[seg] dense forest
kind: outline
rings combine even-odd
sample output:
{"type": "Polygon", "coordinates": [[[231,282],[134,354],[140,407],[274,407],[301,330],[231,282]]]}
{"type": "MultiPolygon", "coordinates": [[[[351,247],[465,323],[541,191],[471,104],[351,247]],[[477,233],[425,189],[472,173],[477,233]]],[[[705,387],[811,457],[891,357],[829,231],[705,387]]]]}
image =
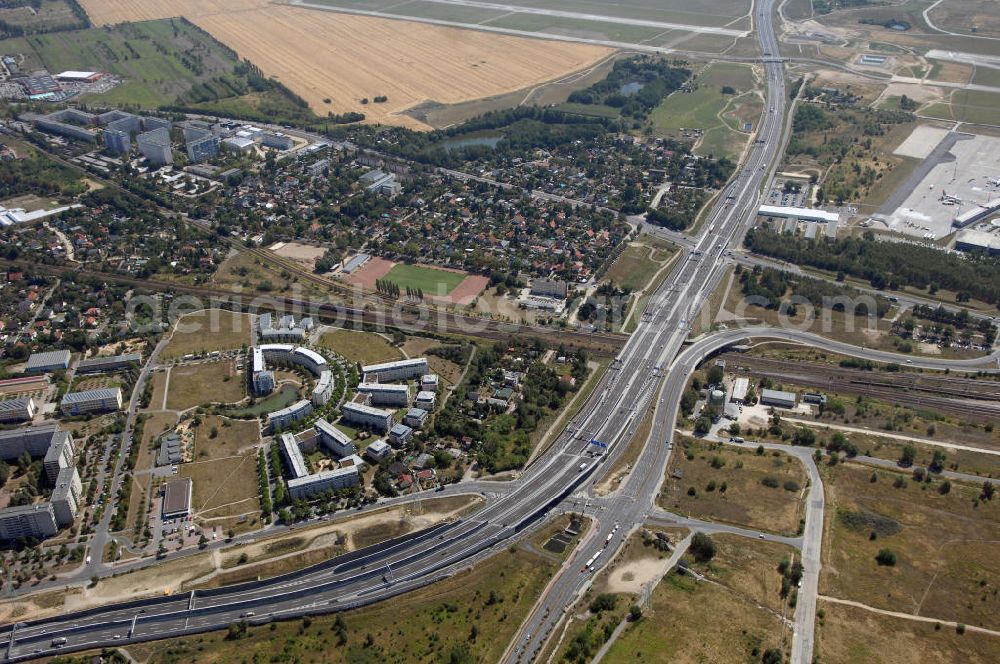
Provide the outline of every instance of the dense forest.
{"type": "Polygon", "coordinates": [[[866,232],[863,238],[850,237],[831,241],[827,240],[813,241],[755,228],[746,235],[745,246],[753,252],[798,264],[865,279],[876,288],[900,289],[907,286],[933,290],[940,288],[956,292],[959,302],[973,297],[992,304],[1000,304],[1000,259],[979,255],[959,255],[924,246],[903,242],[878,241],[871,232],[866,232]]]}
{"type": "MultiPolygon", "coordinates": [[[[751,270],[738,270],[743,295],[747,298],[754,298],[751,303],[759,303],[769,309],[777,310],[793,296],[806,299],[815,308],[828,308],[835,311],[845,311],[844,300],[856,300],[856,307],[852,313],[856,316],[866,316],[870,313],[865,299],[860,299],[861,293],[855,289],[845,286],[835,285],[823,280],[795,275],[784,271],[756,266],[751,270]]],[[[885,297],[874,297],[876,309],[875,315],[882,317],[889,311],[890,303],[885,297]]]]}

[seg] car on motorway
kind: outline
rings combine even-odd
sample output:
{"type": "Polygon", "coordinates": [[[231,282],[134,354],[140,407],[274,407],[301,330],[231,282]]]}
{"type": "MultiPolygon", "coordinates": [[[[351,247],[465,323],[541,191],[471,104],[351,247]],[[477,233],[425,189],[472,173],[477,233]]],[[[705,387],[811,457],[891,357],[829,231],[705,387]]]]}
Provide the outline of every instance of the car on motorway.
{"type": "Polygon", "coordinates": [[[52,639],[51,644],[52,647],[60,647],[68,642],[66,637],[59,637],[52,639]]]}
{"type": "Polygon", "coordinates": [[[253,611],[247,611],[245,612],[240,614],[240,618],[249,618],[255,616],[255,612],[253,611]]]}

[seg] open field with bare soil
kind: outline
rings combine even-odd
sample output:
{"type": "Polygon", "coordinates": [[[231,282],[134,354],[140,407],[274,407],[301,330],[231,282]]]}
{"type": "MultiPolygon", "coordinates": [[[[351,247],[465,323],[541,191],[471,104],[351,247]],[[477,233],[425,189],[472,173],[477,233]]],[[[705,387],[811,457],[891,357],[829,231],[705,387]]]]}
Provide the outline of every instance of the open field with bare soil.
{"type": "Polygon", "coordinates": [[[1000,629],[997,611],[1000,574],[996,572],[1000,529],[996,499],[983,499],[982,485],[936,480],[926,484],[903,472],[875,470],[854,464],[823,465],[826,506],[820,593],[841,599],[852,600],[875,608],[996,630],[1000,629]],[[880,563],[876,555],[885,550],[895,553],[892,564],[880,563]]]}
{"type": "Polygon", "coordinates": [[[539,40],[444,27],[267,4],[264,0],[239,0],[235,2],[181,0],[177,2],[84,0],[83,4],[96,24],[177,16],[184,16],[304,98],[318,115],[354,111],[364,113],[367,121],[424,128],[428,126],[402,113],[411,106],[427,101],[451,104],[497,95],[553,80],[596,63],[613,52],[610,48],[539,40]],[[361,103],[377,96],[387,96],[384,104],[361,103]]]}

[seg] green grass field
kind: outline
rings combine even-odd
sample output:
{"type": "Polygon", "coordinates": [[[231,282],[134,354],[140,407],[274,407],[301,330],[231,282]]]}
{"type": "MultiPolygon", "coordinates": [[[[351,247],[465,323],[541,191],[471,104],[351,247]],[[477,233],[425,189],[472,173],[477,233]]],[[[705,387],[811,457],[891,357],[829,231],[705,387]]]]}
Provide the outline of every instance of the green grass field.
{"type": "MultiPolygon", "coordinates": [[[[66,0],[40,0],[34,12],[27,1],[16,7],[7,7],[0,9],[0,19],[8,24],[22,28],[29,32],[43,32],[77,27],[82,28],[85,24],[73,11],[66,0]]],[[[12,3],[3,3],[7,5],[12,3]]]]}
{"type": "Polygon", "coordinates": [[[660,104],[650,115],[655,131],[664,134],[673,134],[681,128],[699,128],[707,130],[716,127],[728,128],[719,116],[731,100],[731,96],[722,94],[721,90],[722,86],[732,86],[736,91],[744,92],[755,88],[750,68],[744,66],[718,63],[705,68],[696,79],[697,89],[690,93],[675,92],[660,104]]]}
{"type": "Polygon", "coordinates": [[[427,295],[447,295],[465,279],[465,274],[416,265],[397,264],[389,271],[383,279],[394,283],[404,290],[408,286],[415,289],[420,289],[427,295]]]}
{"type": "Polygon", "coordinates": [[[31,36],[26,39],[37,58],[48,71],[56,72],[68,69],[101,70],[108,71],[125,79],[125,83],[98,97],[101,101],[109,103],[135,103],[147,107],[171,103],[198,81],[231,72],[237,63],[230,53],[209,36],[185,21],[173,19],[31,36]]]}

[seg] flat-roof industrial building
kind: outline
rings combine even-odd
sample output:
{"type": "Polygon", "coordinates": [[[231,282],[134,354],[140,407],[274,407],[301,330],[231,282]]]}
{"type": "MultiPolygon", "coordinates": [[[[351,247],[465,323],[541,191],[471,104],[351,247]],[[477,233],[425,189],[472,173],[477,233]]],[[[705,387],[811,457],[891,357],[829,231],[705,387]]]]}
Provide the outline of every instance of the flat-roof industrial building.
{"type": "Polygon", "coordinates": [[[190,515],[193,486],[192,478],[184,477],[169,481],[164,484],[161,510],[162,518],[166,520],[190,515]]]}
{"type": "Polygon", "coordinates": [[[840,216],[839,214],[816,209],[786,206],[760,205],[758,212],[760,216],[779,218],[795,218],[803,221],[824,222],[831,222],[835,223],[839,222],[840,216]]]}
{"type": "Polygon", "coordinates": [[[70,350],[56,350],[47,352],[33,353],[29,358],[25,367],[25,373],[43,373],[68,369],[71,356],[70,350]]]}
{"type": "Polygon", "coordinates": [[[761,395],[760,403],[764,405],[790,409],[795,407],[797,402],[797,398],[794,392],[783,391],[768,389],[763,389],[761,395]]]}
{"type": "Polygon", "coordinates": [[[731,395],[731,402],[744,403],[747,397],[749,386],[749,378],[745,377],[737,377],[734,382],[731,395]]]}

